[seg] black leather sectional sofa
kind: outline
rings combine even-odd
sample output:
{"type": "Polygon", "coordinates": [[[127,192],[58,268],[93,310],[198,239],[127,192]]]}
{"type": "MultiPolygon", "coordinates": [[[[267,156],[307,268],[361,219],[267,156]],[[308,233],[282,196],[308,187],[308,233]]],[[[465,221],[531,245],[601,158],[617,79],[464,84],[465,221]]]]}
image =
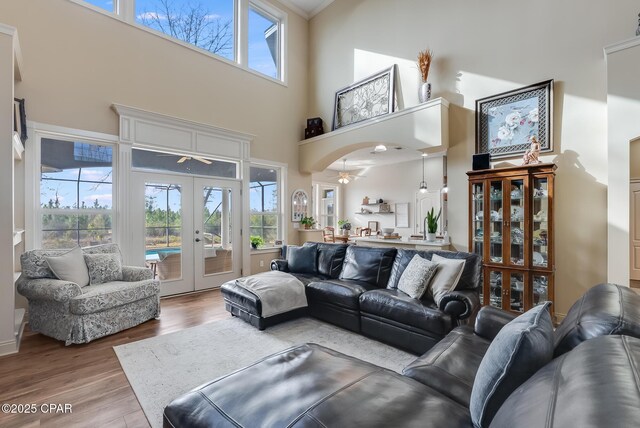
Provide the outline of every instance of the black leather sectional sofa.
{"type": "MultiPolygon", "coordinates": [[[[472,427],[469,405],[477,370],[493,339],[514,316],[492,307],[483,307],[476,318],[475,325],[457,326],[439,343],[417,359],[399,374],[314,344],[306,344],[277,353],[241,370],[208,383],[174,400],[164,411],[164,427],[356,427],[472,427]]],[[[528,427],[555,428],[573,427],[588,428],[638,426],[640,414],[640,296],[628,288],[604,284],[591,289],[574,305],[554,334],[555,358],[540,369],[505,398],[494,417],[485,425],[494,428],[528,427]]]]}
{"type": "MultiPolygon", "coordinates": [[[[381,248],[325,243],[305,243],[307,247],[317,247],[315,263],[303,264],[297,272],[288,261],[286,247],[283,251],[284,258],[272,262],[271,269],[290,273],[299,279],[305,286],[309,315],[419,355],[433,346],[457,326],[466,322],[479,308],[479,286],[481,267],[481,260],[478,255],[460,252],[440,251],[420,251],[391,248],[381,248]],[[464,267],[455,290],[444,296],[438,305],[427,295],[420,300],[411,298],[397,288],[400,277],[415,254],[430,260],[435,253],[445,258],[465,259],[464,267]]],[[[275,320],[260,317],[260,300],[231,282],[223,285],[222,290],[227,310],[260,328],[279,322],[288,317],[301,316],[301,311],[281,315],[275,320]]]]}

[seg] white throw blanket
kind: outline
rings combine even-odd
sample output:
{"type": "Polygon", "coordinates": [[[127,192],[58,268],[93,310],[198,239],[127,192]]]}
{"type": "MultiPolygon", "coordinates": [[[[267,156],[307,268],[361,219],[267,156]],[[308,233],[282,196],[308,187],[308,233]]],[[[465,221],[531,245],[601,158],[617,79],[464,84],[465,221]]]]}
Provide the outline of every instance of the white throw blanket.
{"type": "Polygon", "coordinates": [[[292,275],[288,273],[277,271],[269,271],[241,278],[236,280],[236,284],[259,297],[261,302],[262,310],[261,316],[265,318],[282,313],[307,306],[307,302],[303,283],[292,275]]]}

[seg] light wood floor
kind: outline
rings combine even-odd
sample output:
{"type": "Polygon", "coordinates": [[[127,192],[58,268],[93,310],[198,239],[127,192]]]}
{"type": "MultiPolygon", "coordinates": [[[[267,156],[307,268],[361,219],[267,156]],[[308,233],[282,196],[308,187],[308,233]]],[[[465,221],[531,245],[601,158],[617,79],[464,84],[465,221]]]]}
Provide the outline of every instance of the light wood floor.
{"type": "Polygon", "coordinates": [[[43,403],[72,404],[72,414],[0,414],[0,428],[17,427],[150,427],[119,363],[111,347],[180,330],[231,316],[225,310],[220,290],[216,290],[165,299],[161,301],[162,309],[161,318],[84,345],[72,345],[65,348],[64,343],[29,331],[27,325],[18,354],[0,357],[0,403],[25,404],[37,404],[38,410],[43,403]]]}

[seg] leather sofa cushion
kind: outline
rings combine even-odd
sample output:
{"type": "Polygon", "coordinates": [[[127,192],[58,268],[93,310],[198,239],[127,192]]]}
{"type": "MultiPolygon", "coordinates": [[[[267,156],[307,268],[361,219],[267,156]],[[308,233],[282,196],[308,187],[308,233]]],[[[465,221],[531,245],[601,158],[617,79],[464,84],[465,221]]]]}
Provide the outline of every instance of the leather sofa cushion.
{"type": "Polygon", "coordinates": [[[640,296],[635,291],[628,288],[612,284],[600,284],[590,289],[577,301],[572,305],[565,318],[555,332],[555,355],[558,356],[569,351],[584,341],[600,336],[622,334],[640,338],[640,296]]]}
{"type": "Polygon", "coordinates": [[[441,335],[445,335],[455,326],[451,316],[439,310],[433,302],[423,301],[417,299],[413,299],[403,292],[398,290],[383,289],[368,291],[360,296],[360,309],[362,313],[367,314],[367,313],[436,334],[441,335]]]}
{"type": "Polygon", "coordinates": [[[83,294],[72,298],[69,303],[69,311],[73,314],[81,315],[95,313],[125,305],[150,297],[159,295],[160,285],[158,281],[145,280],[137,282],[123,282],[117,281],[84,287],[82,289],[83,294]]]}
{"type": "Polygon", "coordinates": [[[309,283],[306,288],[306,293],[308,300],[312,301],[314,300],[327,302],[348,308],[358,310],[359,308],[359,297],[365,292],[375,288],[370,284],[365,282],[357,281],[341,280],[331,280],[309,283]]]}
{"type": "Polygon", "coordinates": [[[500,409],[492,422],[491,427],[530,427],[543,426],[547,428],[575,427],[586,428],[615,427],[627,427],[638,426],[640,419],[640,393],[638,387],[640,360],[640,339],[628,336],[604,336],[587,341],[549,363],[513,392],[500,409]]]}
{"type": "Polygon", "coordinates": [[[351,280],[369,283],[378,288],[382,288],[386,287],[397,250],[394,248],[379,248],[351,245],[347,248],[342,270],[339,278],[343,280],[351,280]]]}
{"type": "Polygon", "coordinates": [[[502,328],[490,345],[478,368],[472,390],[469,409],[474,426],[479,427],[488,427],[498,410],[513,391],[528,379],[540,368],[544,366],[553,358],[553,326],[548,309],[550,301],[529,310],[512,321],[502,328]]]}
{"type": "Polygon", "coordinates": [[[296,246],[288,246],[287,255],[288,268],[291,273],[300,273],[313,274],[317,273],[317,245],[313,244],[312,245],[296,246]]]}
{"type": "Polygon", "coordinates": [[[426,385],[454,400],[464,406],[468,407],[475,376],[481,361],[491,342],[474,334],[473,329],[469,326],[462,326],[454,329],[448,335],[432,348],[409,365],[401,373],[426,385]]]}
{"type": "Polygon", "coordinates": [[[410,261],[417,254],[426,259],[431,260],[433,255],[436,254],[442,257],[450,259],[461,259],[465,260],[465,265],[455,290],[475,289],[479,287],[481,274],[481,257],[476,254],[462,252],[440,251],[442,250],[432,251],[420,251],[408,249],[398,249],[396,257],[393,264],[388,283],[387,288],[396,289],[399,280],[410,261]]]}
{"type": "Polygon", "coordinates": [[[313,282],[319,282],[324,281],[329,279],[327,276],[318,274],[308,274],[296,273],[292,273],[292,275],[302,282],[305,286],[313,282]]]}
{"type": "Polygon", "coordinates": [[[471,427],[468,410],[418,382],[382,368],[314,344],[305,344],[270,356],[252,365],[204,385],[174,400],[164,409],[164,426],[197,428],[214,426],[257,427],[348,427],[352,426],[371,427],[395,426],[410,427],[471,427]]]}
{"type": "Polygon", "coordinates": [[[312,243],[306,242],[304,246],[313,245],[317,245],[317,270],[318,274],[334,279],[338,278],[341,272],[348,245],[346,244],[322,243],[312,243]]]}

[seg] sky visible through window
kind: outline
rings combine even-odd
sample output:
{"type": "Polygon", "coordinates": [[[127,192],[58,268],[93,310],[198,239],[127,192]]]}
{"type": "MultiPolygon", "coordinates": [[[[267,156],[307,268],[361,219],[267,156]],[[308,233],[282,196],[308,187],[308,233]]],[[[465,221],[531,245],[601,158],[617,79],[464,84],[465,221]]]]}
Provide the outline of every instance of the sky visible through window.
{"type": "Polygon", "coordinates": [[[248,38],[249,47],[248,50],[248,62],[249,68],[271,77],[278,78],[277,67],[277,59],[278,53],[279,35],[276,27],[276,33],[269,38],[267,31],[277,23],[267,18],[251,7],[249,13],[248,38]]]}
{"type": "Polygon", "coordinates": [[[135,0],[135,15],[136,22],[231,60],[234,60],[234,0],[135,0]]]}
{"type": "Polygon", "coordinates": [[[84,0],[88,3],[106,10],[110,12],[114,12],[114,1],[112,0],[84,0]]]}

